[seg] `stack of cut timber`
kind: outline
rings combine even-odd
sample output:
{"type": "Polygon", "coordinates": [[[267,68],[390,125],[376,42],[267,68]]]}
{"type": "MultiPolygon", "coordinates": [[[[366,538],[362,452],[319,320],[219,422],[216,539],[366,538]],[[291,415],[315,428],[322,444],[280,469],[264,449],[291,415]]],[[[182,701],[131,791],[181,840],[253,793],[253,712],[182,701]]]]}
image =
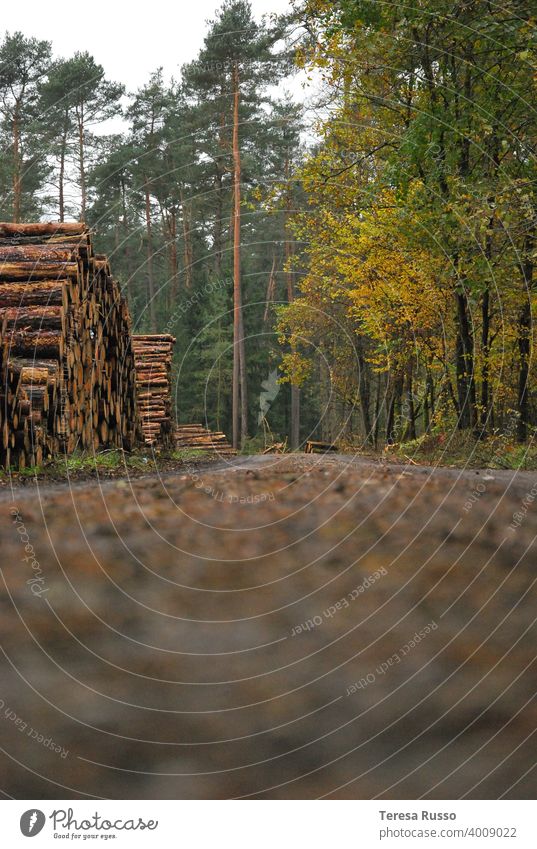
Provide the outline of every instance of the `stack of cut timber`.
{"type": "Polygon", "coordinates": [[[176,339],[169,334],[153,335],[134,335],[132,341],[135,359],[137,398],[144,440],[147,445],[172,449],[174,442],[171,409],[171,374],[173,350],[176,339]]]}
{"type": "Polygon", "coordinates": [[[175,432],[175,441],[177,449],[195,449],[214,452],[222,456],[227,456],[236,454],[237,452],[229,443],[225,434],[221,432],[213,432],[198,424],[191,425],[177,425],[175,432]]]}
{"type": "Polygon", "coordinates": [[[129,314],[117,282],[112,278],[107,258],[94,256],[89,230],[84,223],[39,223],[35,224],[0,224],[0,422],[1,426],[0,463],[22,467],[40,463],[43,458],[59,451],[70,453],[76,448],[97,448],[104,445],[130,448],[140,436],[136,405],[135,376],[129,314]]]}

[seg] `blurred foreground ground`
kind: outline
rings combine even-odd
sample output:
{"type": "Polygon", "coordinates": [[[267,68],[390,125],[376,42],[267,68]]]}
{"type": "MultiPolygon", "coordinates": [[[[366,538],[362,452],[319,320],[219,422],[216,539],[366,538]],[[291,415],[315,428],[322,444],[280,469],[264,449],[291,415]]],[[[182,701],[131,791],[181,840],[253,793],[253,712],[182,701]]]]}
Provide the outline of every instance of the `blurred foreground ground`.
{"type": "Polygon", "coordinates": [[[534,798],[536,785],[537,663],[536,475],[401,467],[340,457],[263,457],[136,480],[2,491],[1,557],[0,789],[14,798],[373,798],[534,798]]]}

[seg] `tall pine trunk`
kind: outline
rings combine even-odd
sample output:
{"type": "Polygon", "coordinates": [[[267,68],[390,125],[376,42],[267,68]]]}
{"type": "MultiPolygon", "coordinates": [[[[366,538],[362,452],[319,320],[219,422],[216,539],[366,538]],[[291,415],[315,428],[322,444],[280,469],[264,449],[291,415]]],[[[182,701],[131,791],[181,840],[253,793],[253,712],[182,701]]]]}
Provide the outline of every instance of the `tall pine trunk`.
{"type": "MultiPolygon", "coordinates": [[[[223,241],[224,192],[223,177],[225,165],[223,157],[219,155],[216,160],[215,182],[216,202],[216,207],[213,236],[214,266],[216,277],[220,277],[222,269],[223,241]]],[[[219,149],[223,151],[226,149],[226,140],[225,133],[226,121],[225,114],[223,111],[220,116],[220,122],[218,144],[219,149]]],[[[225,92],[221,91],[222,102],[224,102],[225,92]]]]}
{"type": "Polygon", "coordinates": [[[124,177],[121,175],[120,180],[121,206],[122,210],[122,238],[124,247],[123,251],[125,260],[125,266],[127,270],[126,281],[128,301],[131,305],[134,301],[134,296],[131,272],[130,270],[131,266],[130,261],[129,232],[127,216],[127,208],[126,189],[124,177]]]}
{"type": "Polygon", "coordinates": [[[190,210],[184,199],[183,191],[181,190],[180,195],[182,216],[183,238],[183,253],[184,275],[185,289],[190,290],[192,286],[193,262],[192,233],[192,224],[190,210]]]}
{"type": "Polygon", "coordinates": [[[242,308],[241,277],[241,160],[239,140],[239,116],[240,86],[238,65],[235,61],[233,68],[233,138],[234,186],[234,225],[233,258],[234,275],[233,324],[234,333],[233,360],[232,415],[233,447],[237,448],[243,445],[247,435],[247,395],[245,353],[242,308]]]}
{"type": "Polygon", "coordinates": [[[155,302],[155,292],[153,266],[153,251],[152,228],[150,198],[149,183],[146,177],[144,182],[145,202],[146,231],[147,247],[147,268],[148,290],[149,301],[150,329],[152,333],[156,333],[157,329],[155,302]]]}
{"type": "Polygon", "coordinates": [[[65,180],[65,162],[66,152],[67,132],[67,128],[65,125],[62,133],[60,153],[59,176],[59,218],[60,222],[64,222],[65,216],[64,184],[65,180]]]}
{"type": "Polygon", "coordinates": [[[175,305],[178,294],[178,265],[177,242],[177,215],[175,207],[170,212],[168,225],[170,240],[170,274],[171,278],[170,295],[171,307],[175,305]]]}
{"type": "Polygon", "coordinates": [[[81,195],[81,220],[85,221],[87,201],[86,182],[85,159],[84,130],[84,118],[82,110],[78,117],[79,150],[79,172],[81,195]]]}
{"type": "Polygon", "coordinates": [[[20,150],[20,117],[18,104],[16,104],[13,117],[13,220],[16,224],[20,221],[21,209],[21,173],[20,150]]]}
{"type": "Polygon", "coordinates": [[[213,238],[214,266],[216,276],[220,278],[222,267],[222,242],[223,220],[223,181],[221,172],[218,167],[215,175],[216,197],[216,210],[214,224],[213,238]]]}

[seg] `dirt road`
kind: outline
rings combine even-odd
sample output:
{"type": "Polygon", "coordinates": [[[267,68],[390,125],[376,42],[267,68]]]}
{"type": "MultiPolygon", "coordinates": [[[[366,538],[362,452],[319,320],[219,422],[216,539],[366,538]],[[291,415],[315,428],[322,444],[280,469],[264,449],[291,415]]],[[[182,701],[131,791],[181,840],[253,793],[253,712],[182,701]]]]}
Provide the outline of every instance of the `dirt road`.
{"type": "Polygon", "coordinates": [[[15,798],[373,798],[524,798],[536,795],[537,570],[535,552],[537,475],[428,469],[388,465],[344,457],[256,458],[113,482],[4,490],[0,501],[3,593],[1,598],[0,787],[15,798]]]}

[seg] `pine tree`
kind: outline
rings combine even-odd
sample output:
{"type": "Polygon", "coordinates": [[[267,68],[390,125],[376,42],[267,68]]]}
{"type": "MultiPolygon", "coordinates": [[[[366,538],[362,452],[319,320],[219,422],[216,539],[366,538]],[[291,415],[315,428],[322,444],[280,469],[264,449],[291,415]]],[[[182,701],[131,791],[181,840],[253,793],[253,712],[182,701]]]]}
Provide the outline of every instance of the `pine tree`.
{"type": "Polygon", "coordinates": [[[157,332],[157,291],[155,281],[155,249],[153,231],[153,205],[154,183],[160,173],[164,125],[170,101],[170,95],[164,83],[161,67],[151,75],[148,84],[139,89],[126,114],[132,122],[132,140],[134,152],[134,167],[135,179],[144,196],[144,213],[146,236],[146,264],[148,299],[151,332],[157,332]]]}
{"type": "Polygon", "coordinates": [[[2,170],[4,180],[8,177],[11,187],[9,208],[13,221],[17,222],[40,206],[36,194],[44,179],[44,151],[40,149],[38,137],[35,132],[38,114],[39,94],[39,85],[49,69],[51,61],[51,46],[49,42],[32,38],[25,38],[21,32],[7,33],[0,47],[0,111],[4,141],[3,166],[2,170]]]}
{"type": "MultiPolygon", "coordinates": [[[[280,31],[271,31],[254,21],[250,4],[244,0],[226,0],[210,27],[198,59],[183,70],[187,83],[198,92],[205,92],[205,100],[210,100],[214,105],[213,124],[218,126],[218,141],[222,149],[231,154],[230,166],[233,177],[233,230],[234,352],[232,420],[233,446],[244,444],[248,431],[247,370],[243,312],[243,290],[241,269],[242,157],[241,129],[258,107],[263,88],[275,80],[281,65],[271,49],[280,35],[280,31]],[[249,116],[241,109],[241,103],[251,112],[249,116]]],[[[217,179],[221,180],[221,157],[217,161],[217,179]]],[[[217,217],[217,235],[221,219],[217,217]]],[[[216,244],[216,253],[220,253],[220,245],[216,244]]]]}
{"type": "Polygon", "coordinates": [[[76,150],[76,166],[80,196],[80,219],[85,220],[88,204],[87,177],[88,167],[88,147],[95,147],[96,141],[92,133],[92,128],[121,113],[121,98],[125,90],[123,84],[107,81],[103,68],[88,52],[76,52],[72,58],[56,62],[42,91],[43,100],[59,151],[59,212],[61,221],[65,212],[65,201],[64,192],[66,159],[69,148],[76,150]]]}

